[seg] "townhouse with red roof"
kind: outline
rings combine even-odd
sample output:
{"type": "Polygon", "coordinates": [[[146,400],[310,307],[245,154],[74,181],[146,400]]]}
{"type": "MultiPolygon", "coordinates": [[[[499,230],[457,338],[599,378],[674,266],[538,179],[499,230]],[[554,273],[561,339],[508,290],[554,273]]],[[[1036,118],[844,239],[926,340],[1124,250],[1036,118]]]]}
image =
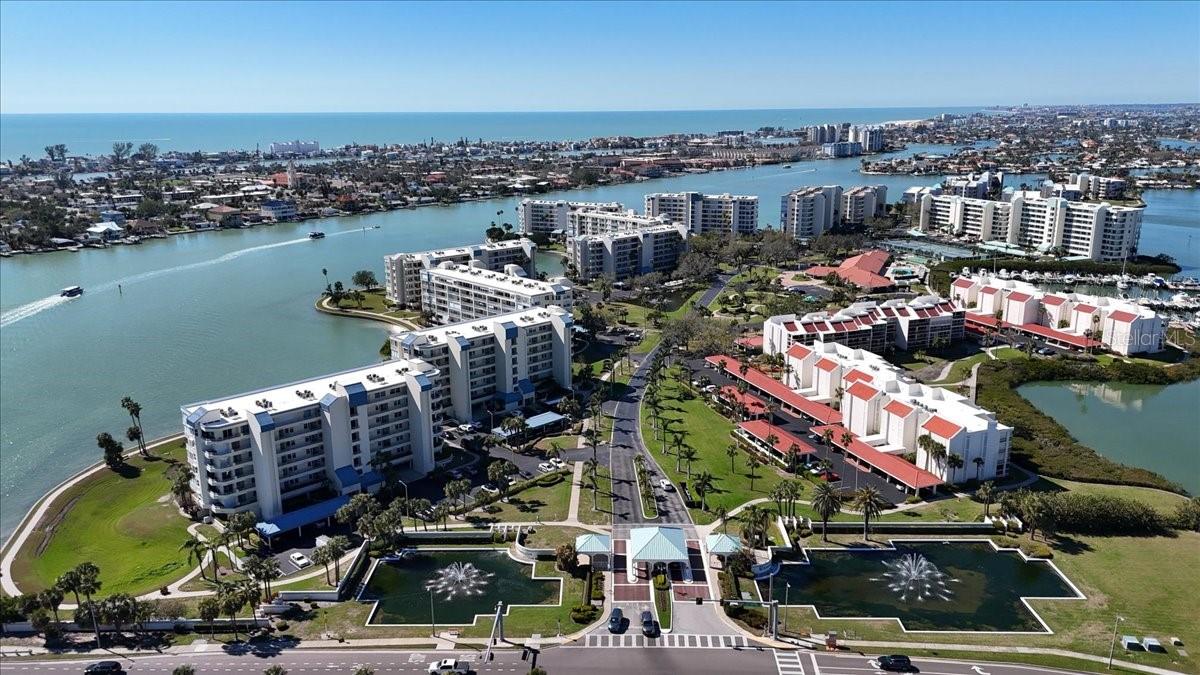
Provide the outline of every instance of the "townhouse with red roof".
{"type": "Polygon", "coordinates": [[[794,344],[810,345],[816,342],[835,342],[880,353],[892,346],[906,350],[927,349],[936,342],[952,343],[965,337],[965,310],[946,299],[931,295],[918,297],[911,300],[895,299],[882,302],[870,301],[857,302],[835,312],[821,311],[799,316],[793,314],[772,316],[764,322],[762,348],[765,354],[785,353],[794,344]]]}

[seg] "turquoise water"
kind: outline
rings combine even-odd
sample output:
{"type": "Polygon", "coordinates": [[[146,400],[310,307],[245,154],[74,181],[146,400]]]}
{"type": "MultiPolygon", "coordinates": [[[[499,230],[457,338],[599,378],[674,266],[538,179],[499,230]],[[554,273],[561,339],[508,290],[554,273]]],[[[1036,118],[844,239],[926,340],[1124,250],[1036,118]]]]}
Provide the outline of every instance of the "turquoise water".
{"type": "Polygon", "coordinates": [[[680,132],[714,132],[722,130],[753,130],[766,126],[795,128],[807,125],[853,121],[866,123],[929,118],[944,112],[968,114],[979,108],[907,108],[656,111],[473,113],[294,113],[272,114],[100,114],[0,115],[0,159],[15,160],[22,155],[41,157],[47,144],[65,143],[72,154],[109,154],[114,141],[153,142],[163,150],[196,151],[266,148],[271,142],[298,139],[319,141],[324,148],[348,144],[414,143],[431,140],[452,141],[462,138],[493,140],[573,140],[615,135],[646,136],[680,132]]]}
{"type": "MultiPolygon", "coordinates": [[[[305,238],[313,222],[147,240],[139,246],[0,259],[0,531],[7,534],[37,497],[70,474],[99,459],[94,436],[103,430],[121,436],[129,421],[118,401],[128,394],[143,404],[143,423],[150,438],[180,431],[179,405],[373,362],[387,332],[381,325],[318,314],[311,305],[325,283],[320,270],[327,267],[331,279],[348,280],[356,269],[370,268],[381,280],[383,255],[479,241],[499,209],[504,220],[515,221],[516,199],[508,199],[327,219],[318,225],[329,237],[315,242],[305,238]],[[57,290],[77,283],[87,290],[82,298],[60,302],[57,290]]],[[[646,191],[697,190],[761,195],[760,224],[777,224],[779,197],[794,187],[811,184],[886,184],[892,200],[908,186],[937,182],[937,177],[861,176],[857,158],[718,172],[552,194],[564,198],[623,202],[640,210],[646,191]]],[[[1194,270],[1200,269],[1200,253],[1190,234],[1200,234],[1200,192],[1165,191],[1147,194],[1150,205],[1143,230],[1143,250],[1169,252],[1194,270]]],[[[909,152],[946,146],[919,146],[909,152]]]]}
{"type": "MultiPolygon", "coordinates": [[[[1042,632],[1046,630],[1021,599],[1033,597],[1077,598],[1071,586],[1045,561],[1025,561],[1017,551],[996,551],[988,542],[907,542],[897,542],[897,549],[848,550],[806,549],[811,564],[785,564],[773,582],[775,599],[793,605],[812,605],[823,618],[857,617],[898,618],[906,630],[1000,631],[1042,632]],[[934,566],[914,573],[915,583],[909,585],[897,568],[905,556],[921,556],[934,566]]],[[[767,584],[760,581],[760,589],[765,596],[767,584]]]]}
{"type": "Polygon", "coordinates": [[[505,551],[421,551],[410,558],[398,563],[378,563],[360,599],[378,601],[378,607],[371,619],[371,624],[431,624],[431,591],[427,585],[432,582],[433,620],[438,625],[462,625],[474,623],[476,615],[494,613],[497,602],[502,601],[509,605],[560,605],[561,582],[557,580],[536,580],[531,577],[532,567],[512,560],[505,551]],[[477,571],[467,572],[466,581],[441,583],[439,572],[454,563],[469,563],[477,571]]]}
{"type": "Polygon", "coordinates": [[[1152,470],[1181,485],[1193,495],[1200,495],[1200,426],[1200,379],[1168,386],[1117,383],[1041,382],[1024,384],[1017,390],[1038,409],[1058,421],[1079,441],[1112,460],[1152,470]]]}

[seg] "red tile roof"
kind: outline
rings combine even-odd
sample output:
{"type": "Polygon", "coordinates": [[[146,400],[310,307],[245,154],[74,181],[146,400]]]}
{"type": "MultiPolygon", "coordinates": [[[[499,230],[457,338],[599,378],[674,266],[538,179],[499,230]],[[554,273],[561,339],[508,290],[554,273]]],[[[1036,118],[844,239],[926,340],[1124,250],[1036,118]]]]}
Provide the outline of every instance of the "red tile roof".
{"type": "Polygon", "coordinates": [[[773,447],[785,457],[793,444],[799,448],[797,454],[804,455],[815,453],[815,449],[808,443],[802,439],[788,432],[777,425],[772,425],[764,420],[748,420],[737,425],[755,438],[765,443],[768,437],[773,434],[778,439],[773,447]]]}
{"type": "Polygon", "coordinates": [[[1085,304],[1077,304],[1074,308],[1075,311],[1087,314],[1093,313],[1096,309],[1095,307],[1085,304]]]}
{"type": "Polygon", "coordinates": [[[981,294],[990,295],[999,292],[1000,288],[990,286],[986,286],[980,290],[981,294]]]}
{"type": "Polygon", "coordinates": [[[761,335],[752,335],[739,338],[735,341],[737,345],[749,348],[762,348],[764,341],[764,337],[761,335]]]}
{"type": "Polygon", "coordinates": [[[961,426],[954,424],[938,415],[934,415],[922,425],[922,428],[941,438],[950,439],[963,430],[961,426]]]}
{"type": "Polygon", "coordinates": [[[869,400],[881,393],[877,390],[864,382],[856,382],[846,391],[853,397],[862,400],[869,400]]]}
{"type": "Polygon", "coordinates": [[[847,383],[852,383],[861,380],[867,382],[872,382],[874,377],[857,369],[853,369],[842,378],[847,383]]]}
{"type": "Polygon", "coordinates": [[[1110,314],[1110,317],[1115,321],[1123,323],[1130,323],[1138,318],[1136,315],[1125,311],[1115,311],[1110,314]]]}
{"type": "Polygon", "coordinates": [[[1033,298],[1030,295],[1022,292],[1013,292],[1008,296],[1008,300],[1020,302],[1026,302],[1033,298]]]}
{"type": "Polygon", "coordinates": [[[705,358],[707,363],[718,367],[722,360],[726,361],[725,373],[733,378],[746,381],[750,386],[781,403],[821,423],[826,424],[840,422],[841,416],[839,412],[828,406],[811,400],[798,394],[777,380],[754,368],[749,368],[745,376],[740,374],[741,361],[726,355],[714,355],[705,358]]]}
{"type": "Polygon", "coordinates": [[[1066,299],[1058,296],[1052,295],[1045,295],[1042,302],[1046,305],[1054,306],[1058,306],[1066,302],[1066,299]]]}
{"type": "Polygon", "coordinates": [[[939,485],[944,483],[939,477],[910,463],[899,456],[883,453],[854,436],[848,448],[843,446],[841,439],[846,430],[840,425],[828,425],[811,428],[812,432],[822,436],[825,429],[831,430],[833,443],[855,457],[910,487],[918,489],[939,485]]]}
{"type": "Polygon", "coordinates": [[[833,273],[843,280],[866,289],[886,288],[893,285],[893,281],[879,274],[885,269],[891,256],[886,251],[878,250],[871,250],[844,260],[837,268],[825,266],[815,266],[808,269],[806,273],[814,277],[823,277],[833,273]]]}
{"type": "Polygon", "coordinates": [[[720,395],[725,399],[736,403],[740,403],[745,406],[748,414],[753,415],[765,415],[768,411],[765,403],[758,397],[748,393],[744,394],[738,391],[736,387],[732,385],[726,385],[720,388],[720,395]]]}
{"type": "Polygon", "coordinates": [[[1097,347],[1102,345],[1099,341],[1037,324],[1036,323],[1014,324],[997,320],[991,316],[967,312],[965,317],[969,328],[975,328],[979,326],[984,326],[994,328],[1013,328],[1042,338],[1054,340],[1079,348],[1097,347]]]}
{"type": "Polygon", "coordinates": [[[802,359],[812,353],[812,350],[806,346],[801,344],[793,344],[787,351],[787,355],[795,358],[802,359]]]}
{"type": "Polygon", "coordinates": [[[913,408],[897,400],[893,400],[887,404],[884,408],[885,411],[895,416],[903,418],[910,414],[913,410],[913,408]]]}
{"type": "Polygon", "coordinates": [[[816,367],[821,370],[825,372],[831,372],[839,366],[836,362],[826,358],[823,358],[817,362],[816,367]]]}
{"type": "Polygon", "coordinates": [[[957,288],[970,288],[975,284],[971,279],[965,278],[960,277],[954,281],[952,285],[957,288]]]}

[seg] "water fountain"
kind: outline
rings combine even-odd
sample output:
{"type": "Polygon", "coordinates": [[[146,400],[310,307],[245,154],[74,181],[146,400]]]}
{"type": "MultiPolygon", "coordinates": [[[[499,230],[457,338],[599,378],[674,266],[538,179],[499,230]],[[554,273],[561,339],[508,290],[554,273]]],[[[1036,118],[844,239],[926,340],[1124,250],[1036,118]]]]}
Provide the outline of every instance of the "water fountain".
{"type": "Polygon", "coordinates": [[[494,574],[480,569],[470,562],[455,561],[437,571],[434,576],[425,582],[425,589],[439,595],[444,600],[452,600],[461,595],[465,597],[482,595],[494,574]]]}
{"type": "Polygon", "coordinates": [[[891,560],[884,560],[883,565],[889,570],[880,577],[872,578],[872,581],[886,581],[888,588],[898,594],[900,600],[907,602],[910,596],[921,602],[931,597],[950,602],[954,593],[947,583],[956,581],[941,571],[923,555],[918,553],[908,553],[891,560]]]}

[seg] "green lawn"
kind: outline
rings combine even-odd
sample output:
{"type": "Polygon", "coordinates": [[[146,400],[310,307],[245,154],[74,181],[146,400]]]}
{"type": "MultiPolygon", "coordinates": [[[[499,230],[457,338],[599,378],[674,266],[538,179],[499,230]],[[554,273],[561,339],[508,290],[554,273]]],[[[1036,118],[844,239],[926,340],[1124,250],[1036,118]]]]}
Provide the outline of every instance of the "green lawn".
{"type": "Polygon", "coordinates": [[[1043,477],[1030,488],[1034,490],[1067,490],[1084,494],[1100,494],[1127,498],[1140,501],[1165,514],[1172,514],[1178,504],[1185,502],[1187,498],[1178,494],[1150,488],[1079,482],[1064,479],[1043,477]]]}
{"type": "MultiPolygon", "coordinates": [[[[922,633],[923,642],[993,645],[1022,645],[1065,649],[1107,657],[1115,614],[1125,618],[1119,633],[1158,637],[1165,645],[1170,637],[1180,637],[1193,654],[1180,658],[1172,646],[1168,655],[1144,653],[1126,655],[1118,648],[1117,658],[1182,672],[1200,672],[1200,659],[1190,645],[1200,644],[1200,623],[1195,620],[1194,588],[1200,587],[1200,534],[1182,531],[1173,537],[1110,537],[1064,536],[1054,547],[1054,563],[1087,595],[1087,600],[1033,600],[1029,602],[1054,631],[1053,635],[944,634],[922,633]]],[[[838,629],[846,639],[883,640],[910,640],[894,622],[818,620],[809,608],[788,607],[788,628],[818,632],[838,629]]]]}
{"type": "Polygon", "coordinates": [[[579,440],[578,435],[569,435],[563,435],[546,437],[541,439],[536,442],[535,447],[540,451],[545,452],[551,449],[553,443],[557,442],[560,449],[564,451],[576,448],[579,440]]]}
{"type": "MultiPolygon", "coordinates": [[[[947,377],[931,384],[945,384],[956,383],[966,380],[970,375],[971,368],[976,364],[991,360],[986,353],[982,352],[954,362],[947,377]]],[[[1009,347],[1004,347],[993,350],[997,360],[1008,360],[1028,358],[1024,353],[1019,350],[1009,347]]]]}
{"type": "MultiPolygon", "coordinates": [[[[122,473],[104,469],[68,490],[55,501],[43,522],[26,542],[16,560],[13,571],[16,582],[26,592],[41,590],[52,584],[60,574],[84,561],[90,561],[100,567],[101,595],[120,593],[140,594],[152,591],[181,577],[192,568],[179,547],[188,537],[186,530],[189,521],[181,516],[168,494],[169,483],[164,474],[170,465],[168,460],[132,458],[122,473]]],[[[181,442],[153,450],[156,455],[175,460],[183,457],[184,449],[181,442]]]]}
{"type": "MultiPolygon", "coordinates": [[[[716,491],[706,497],[708,512],[695,508],[689,509],[693,518],[698,524],[706,524],[715,520],[712,512],[718,505],[730,510],[752,499],[766,497],[772,488],[784,478],[772,466],[761,466],[756,469],[752,490],[746,462],[750,455],[742,451],[734,458],[732,469],[730,459],[725,453],[725,449],[733,440],[730,434],[734,427],[730,421],[706,405],[699,397],[682,401],[680,395],[682,386],[669,374],[663,378],[659,391],[663,401],[662,417],[666,420],[676,420],[669,428],[685,431],[685,442],[697,452],[697,458],[692,465],[692,476],[706,470],[712,474],[716,491]]],[[[674,482],[685,481],[687,477],[686,466],[680,465],[681,471],[676,471],[675,454],[663,455],[662,440],[656,438],[649,408],[642,406],[640,424],[643,438],[658,462],[674,482]]]]}
{"type": "MultiPolygon", "coordinates": [[[[232,582],[246,579],[245,575],[235,571],[227,555],[224,551],[217,552],[218,579],[222,582],[232,582]]],[[[216,586],[212,580],[212,566],[210,562],[205,567],[204,573],[206,577],[196,576],[181,586],[181,590],[188,591],[195,591],[214,590],[216,586]]]]}
{"type": "Polygon", "coordinates": [[[486,512],[478,509],[468,513],[468,520],[483,522],[501,522],[554,521],[564,520],[568,515],[571,486],[569,473],[555,485],[547,487],[535,485],[510,496],[507,503],[496,501],[489,505],[486,512]]]}
{"type": "MultiPolygon", "coordinates": [[[[527,637],[536,633],[545,637],[557,635],[560,629],[563,634],[573,633],[585,627],[574,622],[570,616],[570,609],[580,603],[586,582],[586,578],[580,578],[556,570],[554,561],[537,561],[536,566],[536,574],[540,577],[557,577],[564,580],[563,587],[562,604],[531,607],[511,607],[504,621],[505,637],[527,637]]],[[[486,618],[481,617],[475,625],[464,629],[462,633],[464,637],[486,637],[491,633],[493,621],[490,617],[486,618]]],[[[602,614],[596,621],[603,620],[602,614]]]]}
{"type": "Polygon", "coordinates": [[[578,519],[584,523],[598,525],[609,525],[611,521],[613,507],[610,472],[607,467],[599,466],[597,470],[597,481],[596,500],[593,502],[593,493],[586,475],[581,488],[578,519]]]}
{"type": "Polygon", "coordinates": [[[577,537],[590,531],[579,528],[567,527],[536,526],[534,531],[526,535],[525,544],[529,548],[555,549],[559,546],[567,543],[574,544],[577,537]]]}
{"type": "Polygon", "coordinates": [[[384,289],[378,289],[364,292],[364,299],[361,306],[352,300],[348,299],[342,301],[337,307],[344,309],[358,309],[376,312],[393,318],[416,319],[420,317],[420,312],[393,309],[388,306],[384,289]]]}

